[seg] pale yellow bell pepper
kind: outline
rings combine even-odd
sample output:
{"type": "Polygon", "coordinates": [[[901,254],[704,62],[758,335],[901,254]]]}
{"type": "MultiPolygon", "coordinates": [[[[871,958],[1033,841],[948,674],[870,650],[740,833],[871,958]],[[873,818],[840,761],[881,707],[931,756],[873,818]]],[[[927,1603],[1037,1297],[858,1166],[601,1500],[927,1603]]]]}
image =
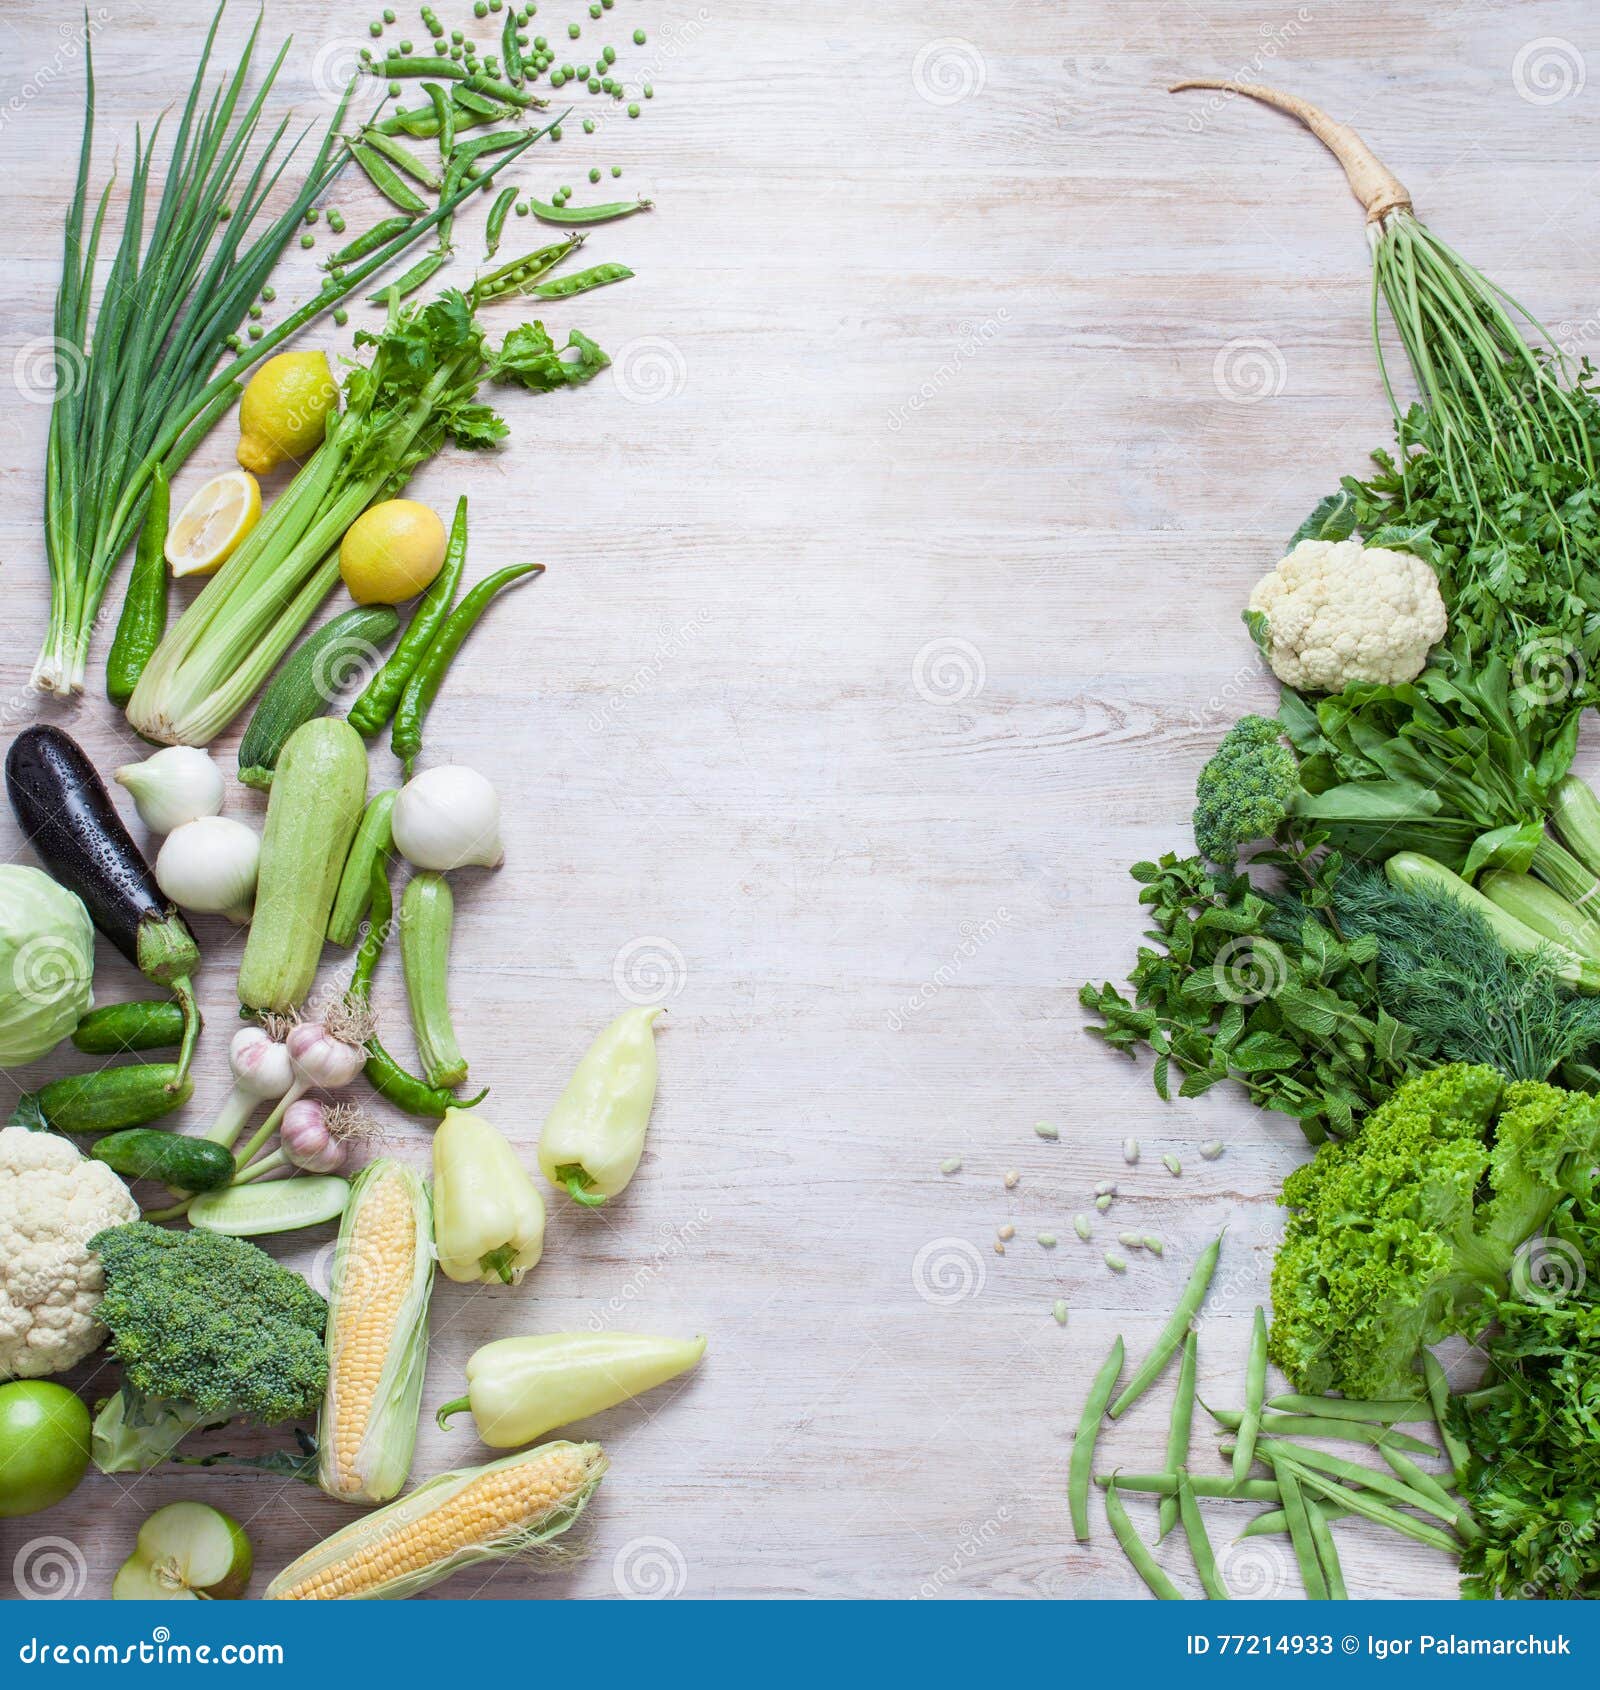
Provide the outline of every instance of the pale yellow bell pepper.
{"type": "Polygon", "coordinates": [[[582,1204],[594,1207],[621,1193],[632,1179],[641,1158],[657,1084],[658,1068],[653,1028],[662,1006],[648,1006],[625,1011],[594,1041],[547,1118],[539,1147],[539,1165],[547,1178],[582,1204]]]}
{"type": "Polygon", "coordinates": [[[452,1108],[447,1111],[433,1138],[435,1241],[440,1269],[456,1283],[515,1284],[541,1259],[545,1226],[544,1202],[507,1139],[479,1113],[452,1108]]]}
{"type": "Polygon", "coordinates": [[[512,1448],[528,1444],[552,1430],[610,1408],[688,1371],[699,1361],[707,1345],[704,1336],[685,1341],[640,1334],[599,1332],[550,1334],[502,1339],[478,1348],[465,1367],[469,1394],[438,1409],[437,1422],[444,1427],[451,1416],[470,1407],[482,1442],[496,1448],[512,1448]]]}

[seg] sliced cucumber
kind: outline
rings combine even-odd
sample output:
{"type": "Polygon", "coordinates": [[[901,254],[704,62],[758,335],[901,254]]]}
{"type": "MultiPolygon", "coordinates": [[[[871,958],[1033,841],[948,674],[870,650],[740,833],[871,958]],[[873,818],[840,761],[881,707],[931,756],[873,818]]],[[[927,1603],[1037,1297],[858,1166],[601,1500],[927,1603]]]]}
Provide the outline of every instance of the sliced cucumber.
{"type": "Polygon", "coordinates": [[[156,1510],[139,1529],[135,1550],[113,1579],[112,1600],[195,1599],[229,1600],[241,1597],[248,1584],[253,1564],[253,1553],[247,1535],[239,1522],[221,1511],[199,1502],[181,1501],[156,1510]]]}
{"type": "Polygon", "coordinates": [[[335,1175],[302,1175],[282,1180],[267,1180],[203,1194],[195,1199],[187,1214],[192,1227],[241,1238],[297,1230],[334,1220],[342,1214],[349,1198],[349,1182],[335,1175]]]}

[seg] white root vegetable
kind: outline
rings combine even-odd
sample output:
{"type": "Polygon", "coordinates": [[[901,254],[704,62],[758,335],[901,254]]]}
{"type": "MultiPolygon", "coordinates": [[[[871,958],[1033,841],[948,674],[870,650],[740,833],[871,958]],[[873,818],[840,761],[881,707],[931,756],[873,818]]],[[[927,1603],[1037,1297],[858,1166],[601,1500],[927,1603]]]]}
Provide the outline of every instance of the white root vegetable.
{"type": "Polygon", "coordinates": [[[201,913],[223,914],[238,925],[250,920],[260,856],[260,837],[243,822],[213,814],[186,822],[169,834],[157,856],[154,871],[158,887],[181,908],[201,913]]]}
{"type": "Polygon", "coordinates": [[[225,782],[222,773],[205,749],[188,746],[171,746],[158,751],[144,761],[117,768],[114,778],[132,794],[141,822],[155,834],[169,834],[189,822],[218,815],[224,802],[225,782]]]}
{"type": "Polygon", "coordinates": [[[424,771],[406,784],[398,794],[390,816],[395,847],[416,868],[441,872],[467,866],[497,867],[505,858],[500,836],[500,803],[494,787],[484,776],[465,766],[447,765],[424,771]]]}

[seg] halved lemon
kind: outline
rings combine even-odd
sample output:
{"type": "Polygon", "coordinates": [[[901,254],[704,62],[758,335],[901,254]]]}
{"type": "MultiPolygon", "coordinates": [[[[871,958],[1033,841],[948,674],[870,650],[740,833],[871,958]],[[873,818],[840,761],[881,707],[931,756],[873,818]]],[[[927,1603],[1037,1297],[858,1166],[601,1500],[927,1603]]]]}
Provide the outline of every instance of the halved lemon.
{"type": "Polygon", "coordinates": [[[210,575],[217,571],[253,528],[261,515],[261,492],[256,478],[246,470],[232,470],[218,475],[205,483],[191,496],[169,529],[163,551],[175,577],[210,575]]]}

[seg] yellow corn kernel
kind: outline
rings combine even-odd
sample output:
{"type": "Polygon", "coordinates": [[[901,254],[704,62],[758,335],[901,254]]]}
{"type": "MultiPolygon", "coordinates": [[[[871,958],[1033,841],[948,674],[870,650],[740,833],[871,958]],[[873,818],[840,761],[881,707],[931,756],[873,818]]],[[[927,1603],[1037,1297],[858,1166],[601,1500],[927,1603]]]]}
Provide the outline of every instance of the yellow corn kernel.
{"type": "Polygon", "coordinates": [[[565,1530],[574,1521],[605,1471],[606,1459],[599,1445],[559,1442],[536,1447],[485,1466],[448,1473],[333,1535],[280,1573],[267,1588],[266,1598],[288,1600],[373,1599],[412,1595],[468,1564],[527,1551],[565,1530]]]}
{"type": "Polygon", "coordinates": [[[383,1158],[369,1165],[353,1184],[335,1251],[327,1326],[328,1381],[319,1428],[319,1483],[330,1496],[353,1502],[387,1501],[399,1492],[409,1472],[419,1416],[429,1297],[432,1285],[431,1208],[427,1183],[412,1168],[383,1158]]]}

